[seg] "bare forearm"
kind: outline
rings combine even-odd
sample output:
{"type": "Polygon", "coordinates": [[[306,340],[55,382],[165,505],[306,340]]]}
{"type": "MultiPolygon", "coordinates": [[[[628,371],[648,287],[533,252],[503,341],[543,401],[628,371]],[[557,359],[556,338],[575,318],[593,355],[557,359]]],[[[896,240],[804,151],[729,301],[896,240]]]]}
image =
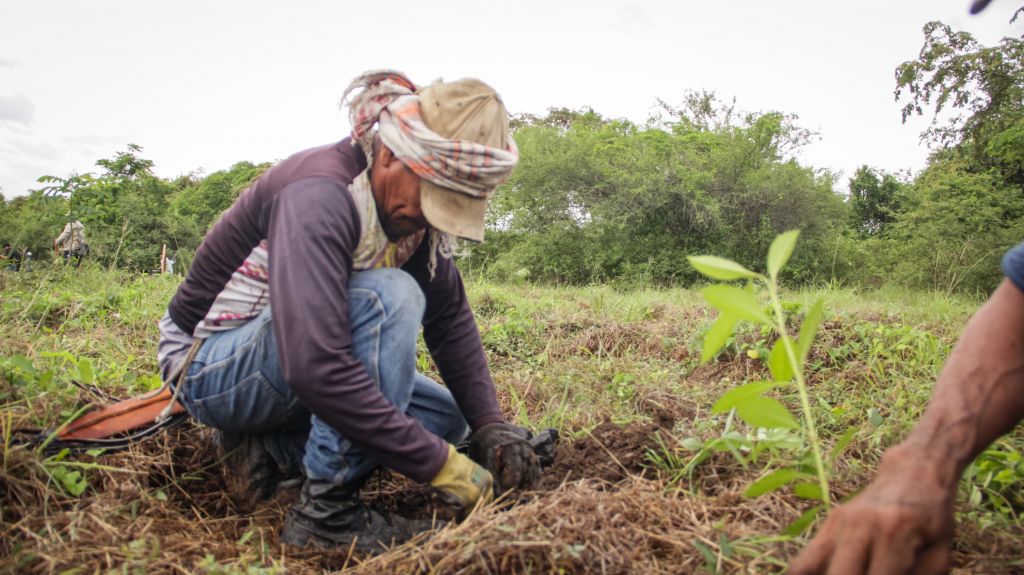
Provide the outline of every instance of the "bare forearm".
{"type": "Polygon", "coordinates": [[[956,485],[966,465],[998,436],[1010,430],[1024,415],[1024,292],[1006,280],[968,324],[942,372],[926,412],[905,441],[888,450],[882,460],[877,477],[863,492],[831,513],[816,537],[789,567],[792,575],[821,575],[827,573],[946,573],[950,567],[956,485]]]}
{"type": "Polygon", "coordinates": [[[926,460],[935,467],[939,480],[948,487],[955,485],[965,467],[996,438],[1012,429],[1024,416],[1024,293],[1007,279],[996,291],[990,299],[969,322],[941,374],[925,414],[904,442],[893,448],[887,459],[908,457],[915,460],[926,460]]]}

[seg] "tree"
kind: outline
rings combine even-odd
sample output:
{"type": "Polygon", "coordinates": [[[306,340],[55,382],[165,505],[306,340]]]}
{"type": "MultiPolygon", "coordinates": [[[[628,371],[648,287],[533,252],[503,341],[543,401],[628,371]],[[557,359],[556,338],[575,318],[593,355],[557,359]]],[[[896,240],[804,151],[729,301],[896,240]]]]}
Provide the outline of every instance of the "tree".
{"type": "Polygon", "coordinates": [[[848,200],[852,211],[852,223],[855,230],[863,236],[877,235],[884,231],[887,225],[894,221],[899,210],[904,184],[893,175],[883,172],[880,179],[877,171],[865,165],[859,168],[849,182],[850,195],[848,200]]]}
{"type": "MultiPolygon", "coordinates": [[[[898,198],[894,221],[884,222],[882,248],[875,250],[877,259],[887,260],[887,276],[908,285],[935,289],[988,292],[1000,281],[998,257],[1024,237],[1024,69],[1024,41],[1007,37],[991,48],[980,45],[970,34],[955,31],[941,22],[930,22],[924,27],[925,41],[918,59],[904,63],[896,70],[896,96],[909,99],[902,110],[904,120],[913,115],[932,114],[931,126],[921,135],[934,149],[927,167],[898,198]]],[[[877,203],[870,201],[870,192],[860,214],[869,216],[877,203]]],[[[872,191],[869,177],[860,179],[865,190],[872,191]]],[[[888,195],[878,189],[879,201],[883,206],[888,195]]]]}
{"type": "Polygon", "coordinates": [[[188,221],[202,233],[232,204],[239,194],[270,166],[270,163],[254,164],[245,161],[234,164],[230,169],[215,172],[198,181],[188,182],[174,197],[171,203],[171,210],[174,216],[188,221]]]}
{"type": "Polygon", "coordinates": [[[207,229],[247,186],[270,165],[239,162],[228,170],[218,171],[204,178],[196,172],[167,181],[153,174],[154,161],[142,157],[143,147],[129,143],[124,150],[96,161],[99,173],[71,174],[66,177],[47,175],[38,179],[42,186],[25,197],[0,204],[0,228],[5,230],[4,239],[20,246],[24,245],[41,254],[49,252],[50,240],[59,233],[67,214],[83,222],[93,258],[104,264],[141,270],[157,268],[162,245],[167,243],[183,267],[199,244],[207,229]]]}
{"type": "Polygon", "coordinates": [[[949,26],[940,22],[930,22],[924,26],[925,42],[918,59],[902,63],[896,70],[896,99],[908,98],[902,109],[903,121],[914,115],[924,115],[929,108],[933,119],[930,126],[922,135],[922,139],[937,149],[956,147],[963,153],[970,155],[977,170],[996,167],[1018,184],[1024,183],[1024,172],[1015,151],[1021,150],[1024,131],[1024,39],[1005,37],[997,46],[983,47],[969,33],[953,31],[949,26]]]}
{"type": "Polygon", "coordinates": [[[269,167],[270,163],[254,164],[243,161],[235,164],[229,169],[215,172],[203,178],[189,177],[179,178],[173,185],[176,189],[170,202],[166,217],[166,221],[174,240],[173,245],[176,249],[193,250],[197,247],[209,228],[226,209],[231,205],[241,192],[269,167]]]}
{"type": "Polygon", "coordinates": [[[685,260],[687,253],[712,251],[755,266],[776,234],[798,226],[806,239],[789,272],[810,277],[825,271],[834,257],[834,248],[818,254],[846,226],[846,206],[832,191],[832,176],[799,165],[790,155],[814,135],[797,125],[795,116],[777,112],[742,113],[707,92],[689,95],[680,108],[662,103],[663,115],[642,125],[625,120],[607,119],[589,109],[574,111],[555,109],[547,117],[519,116],[514,133],[520,152],[520,164],[507,183],[495,193],[489,212],[491,227],[501,231],[503,253],[477,247],[469,263],[478,271],[485,262],[503,275],[526,273],[532,278],[576,283],[611,280],[622,276],[660,282],[697,279],[685,260]]]}
{"type": "Polygon", "coordinates": [[[143,151],[143,147],[129,143],[125,152],[117,152],[114,158],[98,160],[95,164],[105,169],[108,176],[115,178],[133,180],[152,175],[151,170],[155,162],[142,158],[137,155],[143,151]]]}
{"type": "Polygon", "coordinates": [[[113,158],[101,159],[95,163],[104,170],[99,174],[72,174],[68,177],[42,176],[38,180],[46,185],[37,192],[43,196],[62,200],[71,216],[81,221],[86,226],[90,252],[103,263],[139,269],[152,269],[158,263],[161,245],[171,239],[164,218],[167,208],[167,198],[172,188],[168,183],[152,174],[153,161],[140,157],[142,147],[129,143],[126,151],[116,153],[113,158]]]}
{"type": "Polygon", "coordinates": [[[932,163],[915,181],[912,194],[907,197],[908,205],[886,233],[888,242],[881,256],[890,258],[891,279],[913,287],[945,291],[988,292],[996,287],[1002,276],[998,262],[1004,252],[1024,238],[1024,195],[1019,187],[1008,184],[994,171],[977,173],[967,160],[960,159],[932,163]]]}
{"type": "Polygon", "coordinates": [[[34,259],[45,259],[50,258],[52,241],[59,233],[64,223],[64,214],[68,209],[68,203],[66,199],[45,194],[37,189],[24,196],[15,197],[5,203],[0,210],[0,227],[3,231],[2,241],[10,243],[20,250],[32,252],[34,259]]]}

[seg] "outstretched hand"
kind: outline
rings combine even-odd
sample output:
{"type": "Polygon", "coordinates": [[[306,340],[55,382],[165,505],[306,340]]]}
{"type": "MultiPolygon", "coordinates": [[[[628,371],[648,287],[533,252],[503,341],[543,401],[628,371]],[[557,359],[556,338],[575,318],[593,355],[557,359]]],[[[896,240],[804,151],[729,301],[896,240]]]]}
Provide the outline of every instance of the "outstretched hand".
{"type": "Polygon", "coordinates": [[[956,490],[946,487],[925,462],[917,466],[899,462],[897,470],[880,472],[876,480],[854,499],[833,511],[813,540],[792,562],[788,572],[792,575],[842,574],[855,575],[942,574],[949,570],[953,528],[953,500],[956,490]]]}
{"type": "Polygon", "coordinates": [[[469,456],[489,471],[494,476],[496,493],[502,493],[511,489],[532,489],[540,479],[540,466],[533,448],[528,441],[529,437],[527,430],[507,423],[491,423],[483,426],[471,436],[468,452],[469,456]]]}

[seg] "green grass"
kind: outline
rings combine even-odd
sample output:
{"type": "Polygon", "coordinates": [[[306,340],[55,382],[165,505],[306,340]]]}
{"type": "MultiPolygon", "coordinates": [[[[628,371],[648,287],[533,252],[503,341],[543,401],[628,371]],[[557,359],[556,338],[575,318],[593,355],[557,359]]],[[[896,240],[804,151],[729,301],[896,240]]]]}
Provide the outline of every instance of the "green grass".
{"type": "MultiPolygon", "coordinates": [[[[649,455],[650,469],[666,491],[679,490],[693,497],[716,497],[733,480],[744,486],[782,465],[799,464],[806,448],[798,434],[749,429],[728,414],[712,415],[709,408],[726,389],[765,377],[770,335],[744,325],[715,361],[700,366],[700,337],[714,315],[695,290],[646,288],[510,286],[476,282],[467,286],[504,410],[512,421],[535,428],[555,427],[571,440],[609,419],[622,425],[652,421],[660,408],[674,412],[678,423],[649,455]]],[[[13,426],[55,428],[90,400],[71,381],[98,385],[121,397],[158,386],[156,358],[157,326],[179,279],[113,272],[86,266],[80,271],[41,267],[30,273],[0,275],[0,417],[5,437],[13,426]]],[[[921,413],[942,363],[979,300],[897,290],[809,289],[783,292],[787,311],[797,317],[816,297],[825,297],[827,311],[809,360],[808,379],[812,403],[826,454],[842,441],[846,443],[832,464],[834,485],[840,494],[853,494],[871,475],[883,450],[901,437],[921,413]]],[[[962,484],[961,531],[967,539],[959,544],[965,559],[986,554],[981,542],[1008,543],[1020,534],[1024,484],[1024,439],[1019,432],[1002,440],[973,466],[962,484]]],[[[85,500],[101,496],[110,487],[89,457],[84,468],[16,453],[5,440],[2,476],[25,461],[48,474],[48,500],[85,500]]],[[[737,540],[745,551],[781,564],[785,549],[777,532],[757,532],[737,540]]],[[[45,540],[17,536],[17,545],[3,548],[31,564],[45,540]]],[[[216,554],[192,565],[199,572],[240,559],[242,550],[235,556],[216,554]]],[[[799,404],[794,392],[776,396],[793,409],[799,404]]],[[[431,371],[429,359],[421,350],[421,369],[431,371]]],[[[137,565],[137,556],[121,565],[137,565]]]]}

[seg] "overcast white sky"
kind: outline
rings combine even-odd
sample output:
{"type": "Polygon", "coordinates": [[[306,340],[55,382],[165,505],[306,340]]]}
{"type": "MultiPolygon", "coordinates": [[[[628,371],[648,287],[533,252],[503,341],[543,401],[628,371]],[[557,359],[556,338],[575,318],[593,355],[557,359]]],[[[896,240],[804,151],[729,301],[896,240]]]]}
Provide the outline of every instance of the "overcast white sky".
{"type": "Polygon", "coordinates": [[[156,173],[167,178],[202,168],[208,174],[242,160],[271,162],[308,147],[342,138],[349,125],[336,103],[349,80],[364,70],[382,67],[401,69],[417,82],[476,75],[496,87],[512,112],[544,113],[548,107],[591,107],[605,116],[646,120],[657,97],[677,104],[686,90],[710,89],[752,111],[776,110],[798,114],[802,125],[820,132],[821,138],[800,154],[803,164],[841,170],[848,176],[862,163],[890,170],[922,168],[927,152],[917,141],[924,122],[903,126],[893,96],[895,66],[918,55],[926,21],[938,19],[991,44],[1008,35],[1021,36],[1024,22],[1008,23],[1020,0],[996,0],[978,17],[967,16],[969,0],[756,1],[624,0],[486,2],[482,0],[257,1],[0,0],[0,190],[8,198],[26,193],[39,175],[94,171],[94,162],[136,142],[156,164],[156,173]]]}

